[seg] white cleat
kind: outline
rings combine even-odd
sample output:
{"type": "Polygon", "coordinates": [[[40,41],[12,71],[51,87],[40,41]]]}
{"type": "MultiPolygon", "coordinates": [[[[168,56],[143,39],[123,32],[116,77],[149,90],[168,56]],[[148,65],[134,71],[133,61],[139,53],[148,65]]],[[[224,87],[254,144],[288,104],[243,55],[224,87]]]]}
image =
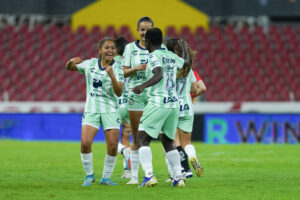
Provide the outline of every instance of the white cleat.
{"type": "Polygon", "coordinates": [[[131,185],[138,185],[139,183],[138,178],[133,176],[132,178],[131,176],[131,180],[126,184],[131,185]]]}
{"type": "Polygon", "coordinates": [[[124,170],[124,172],[122,176],[121,177],[121,178],[126,179],[130,179],[131,177],[131,170],[124,170]]]}

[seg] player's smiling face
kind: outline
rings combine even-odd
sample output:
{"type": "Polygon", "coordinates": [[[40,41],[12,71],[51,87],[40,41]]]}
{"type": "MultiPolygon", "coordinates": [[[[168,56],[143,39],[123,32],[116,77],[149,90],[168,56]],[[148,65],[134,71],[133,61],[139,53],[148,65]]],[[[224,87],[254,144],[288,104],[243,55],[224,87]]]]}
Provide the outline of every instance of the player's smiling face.
{"type": "Polygon", "coordinates": [[[153,27],[151,22],[145,21],[141,22],[139,25],[138,32],[140,36],[140,40],[144,42],[145,40],[145,35],[147,30],[153,27]]]}
{"type": "Polygon", "coordinates": [[[106,41],[99,50],[99,52],[101,55],[101,59],[106,59],[104,60],[112,61],[114,57],[115,53],[115,46],[113,41],[106,41]]]}

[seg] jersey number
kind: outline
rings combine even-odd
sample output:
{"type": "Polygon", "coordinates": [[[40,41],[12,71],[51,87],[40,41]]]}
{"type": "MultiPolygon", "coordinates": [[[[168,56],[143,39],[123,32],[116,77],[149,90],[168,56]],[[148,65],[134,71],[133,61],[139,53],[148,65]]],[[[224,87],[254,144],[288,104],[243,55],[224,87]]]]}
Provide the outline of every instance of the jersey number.
{"type": "Polygon", "coordinates": [[[166,88],[168,89],[172,88],[171,89],[175,87],[175,83],[173,79],[173,73],[167,73],[167,77],[166,88]]]}
{"type": "Polygon", "coordinates": [[[182,96],[183,91],[186,83],[186,79],[182,79],[182,81],[181,79],[179,84],[177,84],[177,89],[179,96],[182,96]],[[181,88],[178,87],[182,86],[181,87],[181,88]]]}

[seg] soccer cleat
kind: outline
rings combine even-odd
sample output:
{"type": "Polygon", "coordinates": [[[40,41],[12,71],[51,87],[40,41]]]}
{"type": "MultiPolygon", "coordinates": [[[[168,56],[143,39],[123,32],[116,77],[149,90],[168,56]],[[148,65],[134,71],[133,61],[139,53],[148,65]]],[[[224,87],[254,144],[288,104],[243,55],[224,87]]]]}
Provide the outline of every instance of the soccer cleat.
{"type": "Polygon", "coordinates": [[[83,184],[81,185],[84,186],[89,186],[93,183],[95,182],[95,177],[92,173],[92,175],[88,175],[86,176],[83,184]]]}
{"type": "Polygon", "coordinates": [[[153,187],[157,185],[157,180],[155,176],[153,175],[150,177],[145,177],[143,183],[137,187],[140,187],[138,188],[143,187],[153,187]]]}
{"type": "Polygon", "coordinates": [[[171,177],[170,177],[164,182],[168,183],[169,182],[173,182],[173,178],[171,177]]]}
{"type": "Polygon", "coordinates": [[[174,179],[172,185],[174,187],[185,187],[185,183],[183,179],[179,178],[180,179],[174,179]]]}
{"type": "Polygon", "coordinates": [[[204,173],[204,170],[197,159],[198,158],[193,157],[189,159],[191,164],[193,167],[195,171],[197,176],[200,177],[202,177],[204,173]]]}
{"type": "Polygon", "coordinates": [[[131,177],[131,170],[124,170],[124,172],[122,176],[121,177],[121,178],[126,179],[132,178],[131,177]]]}
{"type": "Polygon", "coordinates": [[[138,178],[133,176],[132,175],[131,180],[126,184],[131,185],[135,185],[139,184],[138,178]]]}
{"type": "Polygon", "coordinates": [[[110,185],[115,186],[119,184],[113,182],[110,178],[103,178],[100,180],[100,184],[103,185],[110,185]]]}
{"type": "Polygon", "coordinates": [[[182,173],[183,177],[183,178],[187,179],[188,178],[192,178],[193,174],[191,170],[187,170],[189,171],[185,171],[182,173]]]}

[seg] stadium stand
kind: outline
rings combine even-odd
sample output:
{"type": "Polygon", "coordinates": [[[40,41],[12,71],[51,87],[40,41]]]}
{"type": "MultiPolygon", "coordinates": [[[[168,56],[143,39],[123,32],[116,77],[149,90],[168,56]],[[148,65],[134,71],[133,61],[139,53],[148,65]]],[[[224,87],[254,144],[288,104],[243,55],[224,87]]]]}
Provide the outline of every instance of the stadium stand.
{"type": "MultiPolygon", "coordinates": [[[[238,30],[230,26],[212,26],[208,33],[199,26],[194,34],[188,27],[181,28],[181,33],[177,33],[174,27],[168,27],[166,31],[167,35],[177,37],[182,36],[197,53],[195,65],[201,76],[209,88],[205,95],[205,101],[288,101],[292,100],[299,101],[300,97],[299,87],[300,83],[300,68],[298,64],[300,60],[300,27],[285,26],[281,27],[273,26],[266,30],[259,26],[252,29],[245,26],[238,30]]],[[[61,27],[55,25],[47,26],[37,25],[31,31],[27,25],[16,27],[9,25],[0,29],[0,52],[2,56],[0,63],[1,67],[0,72],[0,92],[8,91],[9,101],[85,101],[85,79],[78,73],[67,73],[64,69],[65,62],[71,57],[79,56],[83,59],[97,56],[97,40],[106,35],[114,37],[117,31],[112,25],[103,30],[94,26],[89,33],[84,26],[79,27],[76,32],[72,32],[70,26],[66,25],[61,27]]],[[[127,26],[122,26],[119,33],[132,42],[135,38],[127,26]]]]}

